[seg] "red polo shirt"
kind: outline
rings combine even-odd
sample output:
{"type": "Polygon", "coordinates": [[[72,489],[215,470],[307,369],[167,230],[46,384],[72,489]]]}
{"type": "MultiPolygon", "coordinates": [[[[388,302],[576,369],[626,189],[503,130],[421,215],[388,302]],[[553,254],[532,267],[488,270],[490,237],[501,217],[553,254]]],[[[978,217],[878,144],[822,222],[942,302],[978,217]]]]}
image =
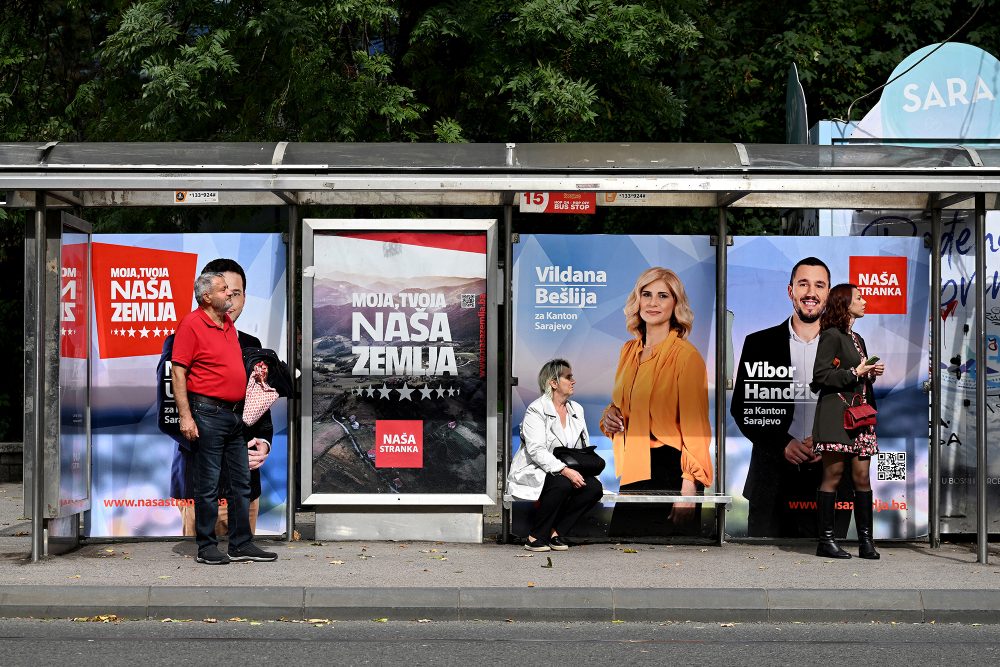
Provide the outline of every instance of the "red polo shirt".
{"type": "Polygon", "coordinates": [[[183,318],[176,329],[171,361],[188,368],[187,385],[188,391],[225,401],[236,402],[245,399],[247,379],[237,332],[231,318],[226,313],[222,326],[217,325],[201,307],[183,318]]]}

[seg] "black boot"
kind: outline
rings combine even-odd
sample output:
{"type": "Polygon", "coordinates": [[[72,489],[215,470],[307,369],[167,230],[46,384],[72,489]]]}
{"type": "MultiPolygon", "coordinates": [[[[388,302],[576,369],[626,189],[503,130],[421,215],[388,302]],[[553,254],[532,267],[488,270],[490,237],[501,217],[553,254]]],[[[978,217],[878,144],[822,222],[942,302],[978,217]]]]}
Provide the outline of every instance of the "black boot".
{"type": "Polygon", "coordinates": [[[836,545],[834,528],[835,522],[835,509],[836,493],[819,491],[817,495],[817,501],[819,537],[816,555],[822,557],[840,559],[850,559],[851,555],[836,545]]]}
{"type": "Polygon", "coordinates": [[[873,491],[855,491],[854,514],[859,544],[859,558],[875,560],[880,558],[880,554],[876,551],[873,541],[873,491]]]}

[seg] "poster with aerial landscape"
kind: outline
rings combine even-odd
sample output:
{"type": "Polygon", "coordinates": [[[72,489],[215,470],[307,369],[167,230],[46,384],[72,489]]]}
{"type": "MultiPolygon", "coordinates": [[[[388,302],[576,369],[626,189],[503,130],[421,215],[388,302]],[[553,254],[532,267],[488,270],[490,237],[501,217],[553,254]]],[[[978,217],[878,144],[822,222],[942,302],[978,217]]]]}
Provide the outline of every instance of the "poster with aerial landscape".
{"type": "Polygon", "coordinates": [[[312,494],[374,494],[396,497],[417,494],[484,494],[487,488],[487,235],[482,233],[317,230],[313,237],[311,277],[304,286],[306,306],[312,320],[306,348],[311,374],[307,384],[304,444],[308,444],[312,494]]]}

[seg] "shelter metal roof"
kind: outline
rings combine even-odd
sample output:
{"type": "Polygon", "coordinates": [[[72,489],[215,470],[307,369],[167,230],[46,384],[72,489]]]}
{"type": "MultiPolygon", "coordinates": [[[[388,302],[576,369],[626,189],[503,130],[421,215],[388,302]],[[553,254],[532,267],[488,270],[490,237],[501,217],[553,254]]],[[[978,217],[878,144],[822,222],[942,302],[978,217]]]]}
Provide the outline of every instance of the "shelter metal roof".
{"type": "Polygon", "coordinates": [[[951,207],[971,208],[973,193],[988,193],[987,208],[997,209],[1000,189],[1000,149],[989,148],[870,145],[665,144],[661,143],[504,144],[284,143],[49,143],[0,143],[0,191],[7,191],[6,207],[34,206],[34,191],[44,191],[54,197],[53,204],[92,206],[172,206],[176,190],[218,192],[214,205],[349,204],[500,204],[509,201],[511,193],[526,191],[644,192],[644,206],[927,209],[930,193],[940,194],[951,207]]]}

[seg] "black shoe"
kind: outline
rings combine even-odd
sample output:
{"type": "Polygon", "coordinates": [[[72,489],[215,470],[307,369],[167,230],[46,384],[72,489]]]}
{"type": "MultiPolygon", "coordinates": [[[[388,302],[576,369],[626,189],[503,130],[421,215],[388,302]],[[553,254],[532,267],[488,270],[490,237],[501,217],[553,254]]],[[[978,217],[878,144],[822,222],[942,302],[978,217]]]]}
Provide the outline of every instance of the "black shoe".
{"type": "Polygon", "coordinates": [[[855,491],[854,514],[859,544],[859,557],[863,559],[874,560],[880,559],[880,555],[873,544],[873,491],[863,492],[855,491]]]}
{"type": "Polygon", "coordinates": [[[537,539],[533,541],[529,538],[524,545],[525,550],[536,552],[546,552],[551,550],[548,540],[537,539]]]}
{"type": "Polygon", "coordinates": [[[850,559],[851,555],[839,547],[836,543],[834,535],[836,493],[819,491],[817,495],[817,514],[819,537],[817,546],[816,555],[820,557],[839,559],[850,559]]]}
{"type": "Polygon", "coordinates": [[[209,546],[204,549],[199,551],[195,562],[212,565],[222,565],[229,564],[231,560],[228,556],[220,552],[216,546],[209,546]]]}
{"type": "Polygon", "coordinates": [[[564,542],[559,535],[555,535],[550,538],[548,542],[551,549],[555,551],[565,551],[569,549],[569,545],[564,542]]]}
{"type": "Polygon", "coordinates": [[[277,560],[277,554],[273,552],[268,552],[261,549],[251,542],[248,542],[237,548],[230,547],[228,551],[229,558],[233,561],[245,561],[268,562],[277,560]]]}

